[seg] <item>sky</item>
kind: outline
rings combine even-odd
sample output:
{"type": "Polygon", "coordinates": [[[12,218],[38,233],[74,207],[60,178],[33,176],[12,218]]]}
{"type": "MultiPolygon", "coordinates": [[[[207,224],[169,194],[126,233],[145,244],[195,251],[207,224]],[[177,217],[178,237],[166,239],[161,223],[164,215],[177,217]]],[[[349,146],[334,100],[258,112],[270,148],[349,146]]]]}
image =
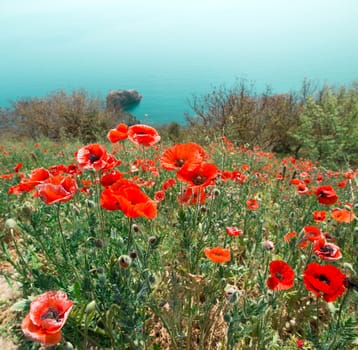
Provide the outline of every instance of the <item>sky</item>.
{"type": "Polygon", "coordinates": [[[42,95],[59,88],[72,89],[83,87],[95,92],[104,93],[112,88],[135,88],[137,84],[147,91],[149,86],[160,94],[165,84],[173,89],[173,93],[183,95],[191,91],[201,91],[213,84],[231,81],[233,77],[244,77],[262,84],[272,85],[277,91],[293,88],[305,78],[314,79],[331,83],[347,83],[358,79],[358,0],[142,0],[0,0],[0,105],[21,96],[42,95]]]}

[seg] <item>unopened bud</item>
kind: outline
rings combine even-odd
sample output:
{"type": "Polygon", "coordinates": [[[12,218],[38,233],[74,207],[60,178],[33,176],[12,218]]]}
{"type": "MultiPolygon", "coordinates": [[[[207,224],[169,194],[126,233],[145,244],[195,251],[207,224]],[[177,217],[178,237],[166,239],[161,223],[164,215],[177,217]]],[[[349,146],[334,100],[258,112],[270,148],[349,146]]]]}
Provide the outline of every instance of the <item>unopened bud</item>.
{"type": "Polygon", "coordinates": [[[133,231],[137,233],[138,231],[139,233],[140,229],[138,225],[137,224],[133,224],[132,227],[133,231]]]}
{"type": "Polygon", "coordinates": [[[118,259],[118,261],[119,265],[123,268],[127,268],[131,265],[132,261],[132,258],[130,256],[126,255],[121,255],[118,259]]]}
{"type": "Polygon", "coordinates": [[[89,303],[87,305],[85,309],[85,313],[88,314],[94,311],[95,311],[96,307],[96,303],[94,299],[93,301],[92,301],[89,303]]]}
{"type": "Polygon", "coordinates": [[[5,221],[5,227],[11,230],[15,230],[18,226],[16,221],[14,219],[10,218],[5,221]]]}
{"type": "Polygon", "coordinates": [[[263,248],[270,251],[274,250],[274,246],[275,247],[273,242],[269,240],[265,240],[262,244],[263,248]]]}
{"type": "Polygon", "coordinates": [[[148,244],[149,242],[150,246],[154,247],[156,246],[158,242],[158,238],[155,236],[150,236],[148,239],[148,244]]]}
{"type": "Polygon", "coordinates": [[[73,350],[74,348],[71,342],[66,341],[64,344],[63,349],[66,350],[73,350]]]}
{"type": "Polygon", "coordinates": [[[231,323],[233,320],[232,316],[230,314],[226,313],[227,314],[224,314],[223,318],[226,323],[231,323]]]}

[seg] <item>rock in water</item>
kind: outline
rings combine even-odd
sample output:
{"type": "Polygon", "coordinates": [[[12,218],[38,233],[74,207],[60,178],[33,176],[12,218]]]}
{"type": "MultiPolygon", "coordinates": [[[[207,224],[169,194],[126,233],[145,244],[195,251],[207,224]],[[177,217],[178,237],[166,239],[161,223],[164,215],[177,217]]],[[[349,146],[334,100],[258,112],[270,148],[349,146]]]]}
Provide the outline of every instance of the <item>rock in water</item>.
{"type": "Polygon", "coordinates": [[[130,109],[130,108],[135,106],[136,105],[141,101],[142,97],[136,90],[132,89],[128,90],[113,90],[109,92],[106,98],[106,105],[107,109],[112,110],[117,112],[130,109]]]}

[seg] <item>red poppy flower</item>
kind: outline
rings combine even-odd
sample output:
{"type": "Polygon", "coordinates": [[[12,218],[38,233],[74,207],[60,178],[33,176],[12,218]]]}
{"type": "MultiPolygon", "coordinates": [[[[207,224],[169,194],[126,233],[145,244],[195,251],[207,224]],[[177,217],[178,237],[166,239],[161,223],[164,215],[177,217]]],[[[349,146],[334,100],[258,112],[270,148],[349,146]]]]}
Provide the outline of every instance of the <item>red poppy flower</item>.
{"type": "Polygon", "coordinates": [[[216,165],[209,163],[203,162],[198,166],[191,170],[185,167],[181,168],[177,173],[178,180],[189,183],[192,186],[200,186],[204,187],[210,185],[217,175],[219,171],[216,165]]]}
{"type": "Polygon", "coordinates": [[[226,227],[226,233],[230,236],[240,236],[244,233],[243,232],[242,230],[237,228],[238,227],[226,227]]]}
{"type": "Polygon", "coordinates": [[[294,231],[290,232],[289,231],[286,235],[285,233],[284,240],[289,243],[293,237],[294,237],[298,234],[294,231]]]}
{"type": "Polygon", "coordinates": [[[154,196],[155,201],[159,202],[164,200],[165,196],[165,192],[163,191],[157,191],[154,196]]]}
{"type": "Polygon", "coordinates": [[[318,202],[322,204],[329,205],[334,204],[338,199],[338,197],[336,193],[332,187],[330,186],[321,186],[317,188],[316,187],[315,195],[317,196],[318,200],[318,202]]]}
{"type": "Polygon", "coordinates": [[[144,193],[143,193],[138,185],[124,180],[120,180],[104,190],[101,195],[100,200],[100,205],[107,210],[121,210],[128,218],[135,218],[143,216],[149,219],[154,219],[157,215],[157,210],[156,203],[152,200],[144,193]]]}
{"type": "Polygon", "coordinates": [[[161,138],[157,132],[155,128],[142,124],[137,124],[128,128],[128,139],[133,143],[147,147],[152,146],[159,142],[161,138]]]}
{"type": "Polygon", "coordinates": [[[178,204],[191,205],[201,204],[205,203],[206,199],[206,195],[205,191],[203,187],[192,187],[188,186],[178,198],[178,204]]]}
{"type": "Polygon", "coordinates": [[[338,208],[334,208],[331,213],[331,217],[337,222],[350,223],[356,218],[354,212],[345,208],[340,209],[338,208]]]}
{"type": "Polygon", "coordinates": [[[281,260],[275,260],[270,263],[270,271],[271,275],[266,282],[268,287],[272,290],[286,290],[292,288],[294,284],[294,277],[295,275],[293,269],[285,262],[281,260]]]}
{"type": "Polygon", "coordinates": [[[111,186],[112,185],[123,177],[123,173],[120,172],[116,170],[112,170],[112,171],[102,176],[100,180],[102,186],[107,187],[111,186]]]}
{"type": "Polygon", "coordinates": [[[59,291],[49,291],[39,296],[32,301],[30,305],[30,311],[29,313],[22,322],[21,327],[25,336],[46,346],[53,346],[60,342],[61,338],[61,330],[65,323],[73,306],[73,301],[68,300],[66,293],[59,291]]]}
{"type": "Polygon", "coordinates": [[[108,155],[106,151],[105,147],[99,144],[90,144],[83,147],[77,152],[76,157],[79,164],[83,169],[94,169],[96,170],[103,169],[107,164],[108,155]]]}
{"type": "Polygon", "coordinates": [[[254,211],[258,209],[259,207],[259,202],[255,199],[251,198],[246,201],[246,205],[248,209],[254,211]]]}
{"type": "Polygon", "coordinates": [[[320,239],[314,242],[313,247],[313,251],[316,256],[323,260],[335,261],[341,259],[342,255],[339,247],[337,245],[328,242],[323,238],[320,239]]]}
{"type": "Polygon", "coordinates": [[[68,170],[66,166],[62,164],[57,165],[51,166],[48,169],[51,175],[55,175],[53,176],[59,175],[63,173],[67,173],[68,170]]]}
{"type": "Polygon", "coordinates": [[[298,194],[302,195],[305,194],[309,194],[310,192],[309,188],[308,188],[304,182],[303,182],[299,184],[298,184],[296,188],[298,194]]]}
{"type": "Polygon", "coordinates": [[[315,226],[305,226],[303,230],[304,232],[304,236],[300,244],[298,245],[302,248],[308,247],[307,246],[309,241],[312,242],[313,242],[320,239],[324,237],[322,231],[321,233],[321,229],[315,226]]]}
{"type": "Polygon", "coordinates": [[[165,192],[166,191],[170,188],[174,187],[176,180],[174,178],[170,178],[164,182],[162,186],[162,188],[165,192]]]}
{"type": "Polygon", "coordinates": [[[323,297],[325,301],[330,302],[334,301],[345,292],[344,282],[346,275],[342,273],[339,269],[332,265],[321,265],[317,263],[309,263],[304,273],[303,279],[304,281],[305,287],[319,297],[323,297]]]}
{"type": "Polygon", "coordinates": [[[313,217],[314,221],[318,222],[322,222],[325,221],[326,217],[326,212],[324,211],[313,211],[313,217]]]}
{"type": "Polygon", "coordinates": [[[115,129],[110,129],[107,135],[108,140],[112,143],[115,143],[121,140],[123,140],[127,138],[128,136],[128,127],[126,124],[122,123],[119,123],[115,129]]]}
{"type": "Polygon", "coordinates": [[[22,163],[18,163],[14,168],[14,172],[17,173],[19,172],[23,165],[22,163]]]}
{"type": "Polygon", "coordinates": [[[230,261],[231,259],[231,257],[230,250],[225,248],[219,247],[215,247],[213,248],[206,248],[204,251],[205,254],[207,258],[216,263],[225,263],[230,261]]]}
{"type": "Polygon", "coordinates": [[[73,178],[69,176],[63,176],[60,175],[49,178],[45,183],[40,184],[36,186],[36,191],[35,196],[39,197],[43,201],[47,204],[53,204],[59,202],[64,202],[68,201],[73,198],[74,195],[78,190],[77,182],[73,178]]]}
{"type": "Polygon", "coordinates": [[[247,181],[248,177],[248,176],[244,174],[237,170],[234,170],[231,175],[232,180],[241,184],[242,184],[247,181]]]}
{"type": "Polygon", "coordinates": [[[44,168],[37,168],[33,170],[28,178],[22,178],[19,184],[13,186],[9,188],[8,193],[11,194],[20,194],[24,192],[31,192],[38,184],[42,183],[47,179],[49,178],[50,174],[48,170],[44,168]]]}
{"type": "Polygon", "coordinates": [[[185,166],[187,170],[191,171],[201,164],[207,156],[205,152],[202,147],[195,143],[191,142],[183,144],[177,144],[169,148],[164,152],[160,158],[161,167],[167,170],[178,170],[185,166]]]}
{"type": "Polygon", "coordinates": [[[337,185],[337,187],[341,188],[345,188],[347,185],[347,180],[345,179],[341,180],[337,185]]]}
{"type": "Polygon", "coordinates": [[[298,348],[302,348],[305,342],[305,340],[296,340],[297,349],[298,348]]]}

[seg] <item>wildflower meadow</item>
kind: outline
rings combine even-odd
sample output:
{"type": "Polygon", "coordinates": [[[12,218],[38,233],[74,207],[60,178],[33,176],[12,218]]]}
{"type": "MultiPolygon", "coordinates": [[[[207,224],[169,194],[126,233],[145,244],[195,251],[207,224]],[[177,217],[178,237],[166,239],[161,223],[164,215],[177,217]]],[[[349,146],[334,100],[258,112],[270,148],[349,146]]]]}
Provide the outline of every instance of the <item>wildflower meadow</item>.
{"type": "Polygon", "coordinates": [[[169,349],[181,350],[198,349],[312,349],[333,350],[355,349],[358,345],[357,314],[358,297],[357,258],[358,229],[357,210],[358,170],[348,167],[331,170],[309,160],[278,156],[260,149],[234,143],[224,137],[203,146],[193,142],[169,144],[163,141],[155,128],[142,124],[120,124],[102,137],[104,142],[78,145],[50,141],[5,143],[0,146],[0,199],[1,275],[22,293],[16,301],[0,306],[11,310],[11,319],[1,325],[1,333],[12,339],[19,349],[169,349]]]}

